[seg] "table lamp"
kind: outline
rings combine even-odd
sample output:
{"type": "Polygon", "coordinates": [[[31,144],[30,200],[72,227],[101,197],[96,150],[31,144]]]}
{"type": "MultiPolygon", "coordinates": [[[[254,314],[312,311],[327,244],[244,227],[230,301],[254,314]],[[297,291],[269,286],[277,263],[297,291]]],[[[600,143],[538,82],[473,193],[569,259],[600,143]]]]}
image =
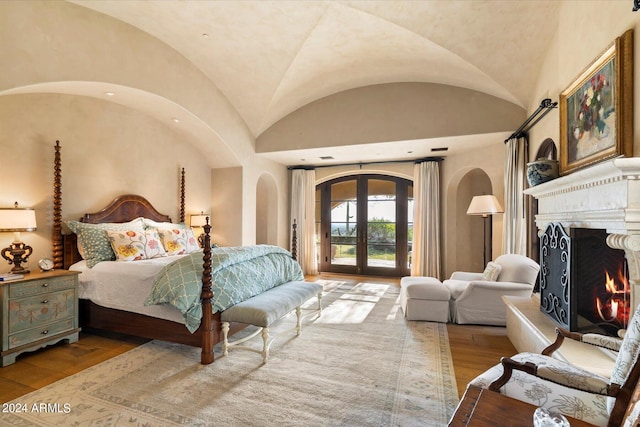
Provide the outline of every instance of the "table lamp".
{"type": "Polygon", "coordinates": [[[202,229],[207,223],[210,215],[203,212],[200,214],[190,215],[190,226],[193,228],[198,228],[202,230],[198,237],[198,241],[201,247],[203,247],[204,241],[204,233],[202,229]]]}
{"type": "Polygon", "coordinates": [[[0,253],[4,259],[15,266],[11,269],[11,273],[22,274],[29,273],[29,270],[21,266],[22,263],[26,263],[28,258],[33,252],[32,248],[20,240],[20,232],[25,231],[36,231],[36,222],[35,211],[31,208],[19,208],[16,201],[13,208],[0,208],[0,232],[14,232],[14,240],[9,247],[4,248],[0,253]]]}

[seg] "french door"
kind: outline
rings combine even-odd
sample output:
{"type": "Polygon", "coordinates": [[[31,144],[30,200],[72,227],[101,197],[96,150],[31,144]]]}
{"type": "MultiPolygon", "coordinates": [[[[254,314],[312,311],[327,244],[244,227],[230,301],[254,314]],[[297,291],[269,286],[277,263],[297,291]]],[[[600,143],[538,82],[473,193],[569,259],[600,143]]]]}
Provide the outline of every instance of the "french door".
{"type": "Polygon", "coordinates": [[[320,184],[316,188],[316,227],[318,239],[319,271],[370,275],[403,276],[409,274],[413,224],[413,189],[411,180],[381,175],[356,175],[340,178],[320,184]]]}

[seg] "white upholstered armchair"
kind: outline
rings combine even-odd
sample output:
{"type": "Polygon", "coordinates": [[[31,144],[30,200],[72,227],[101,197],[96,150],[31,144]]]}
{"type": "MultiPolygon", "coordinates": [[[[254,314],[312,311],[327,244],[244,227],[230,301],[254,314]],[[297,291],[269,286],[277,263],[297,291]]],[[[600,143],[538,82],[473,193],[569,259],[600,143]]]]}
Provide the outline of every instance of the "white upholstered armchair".
{"type": "Polygon", "coordinates": [[[541,406],[596,425],[614,427],[622,426],[629,427],[637,425],[640,410],[632,399],[636,398],[638,379],[640,375],[640,365],[637,360],[640,353],[640,307],[633,316],[623,339],[599,335],[594,333],[584,334],[558,329],[557,340],[540,354],[532,353],[521,353],[509,358],[503,358],[500,363],[477,377],[469,385],[484,387],[511,397],[537,406],[541,406]],[[553,352],[559,348],[565,339],[572,339],[588,345],[593,345],[618,352],[612,373],[607,377],[586,371],[569,363],[552,357],[553,352]]]}
{"type": "Polygon", "coordinates": [[[506,307],[502,299],[503,295],[531,297],[540,267],[536,262],[525,256],[514,254],[506,254],[500,256],[493,262],[488,263],[487,267],[483,273],[459,272],[454,272],[450,279],[443,281],[444,286],[449,290],[451,297],[450,303],[451,319],[454,323],[465,324],[506,325],[506,307]]]}

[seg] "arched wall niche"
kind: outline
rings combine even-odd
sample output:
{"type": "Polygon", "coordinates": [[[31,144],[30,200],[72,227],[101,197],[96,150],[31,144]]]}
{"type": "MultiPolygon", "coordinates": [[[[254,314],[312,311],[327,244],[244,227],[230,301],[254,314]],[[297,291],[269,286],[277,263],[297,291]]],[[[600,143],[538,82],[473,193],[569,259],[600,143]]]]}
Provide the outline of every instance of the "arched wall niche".
{"type": "Polygon", "coordinates": [[[259,178],[256,185],[256,244],[263,244],[278,245],[278,190],[276,180],[269,174],[262,174],[259,178]]]}
{"type": "MultiPolygon", "coordinates": [[[[484,239],[483,218],[479,216],[467,215],[466,212],[473,196],[485,194],[493,194],[493,187],[490,178],[486,172],[479,168],[471,168],[458,171],[445,191],[445,210],[450,218],[447,229],[447,234],[443,236],[446,241],[446,266],[445,271],[449,274],[455,270],[464,271],[480,272],[484,270],[483,259],[483,249],[484,239]]],[[[493,258],[492,254],[487,254],[488,260],[493,258]]],[[[496,229],[494,223],[494,235],[496,229]]],[[[496,247],[494,243],[494,254],[496,247]]]]}

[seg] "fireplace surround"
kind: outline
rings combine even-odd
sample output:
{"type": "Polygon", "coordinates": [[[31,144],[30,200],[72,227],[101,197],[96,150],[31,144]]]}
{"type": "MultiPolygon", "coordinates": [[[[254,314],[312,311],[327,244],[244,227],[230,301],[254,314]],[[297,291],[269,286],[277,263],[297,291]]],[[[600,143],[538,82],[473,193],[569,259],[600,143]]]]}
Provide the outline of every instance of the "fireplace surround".
{"type": "Polygon", "coordinates": [[[628,270],[631,313],[640,302],[640,157],[615,159],[597,164],[570,174],[525,190],[525,192],[538,200],[538,212],[536,216],[536,225],[541,235],[550,223],[560,224],[566,231],[575,228],[596,229],[605,230],[607,246],[624,251],[628,270]]]}

